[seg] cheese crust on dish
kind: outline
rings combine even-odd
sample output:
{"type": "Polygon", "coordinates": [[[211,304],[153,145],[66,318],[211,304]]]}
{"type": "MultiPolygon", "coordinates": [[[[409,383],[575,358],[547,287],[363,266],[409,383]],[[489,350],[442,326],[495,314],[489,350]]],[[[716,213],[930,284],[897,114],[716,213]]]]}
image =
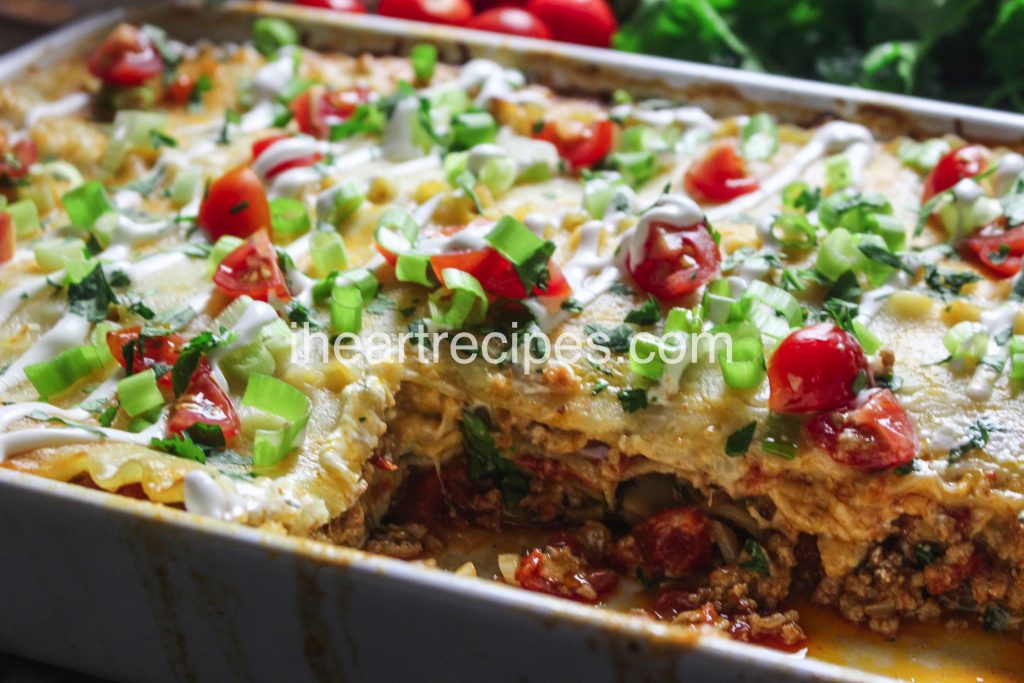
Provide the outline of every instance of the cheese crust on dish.
{"type": "Polygon", "coordinates": [[[802,592],[887,635],[903,620],[970,616],[991,630],[1017,630],[1024,615],[1024,419],[1024,281],[1024,157],[955,138],[881,140],[860,124],[836,120],[808,129],[786,124],[765,111],[723,119],[681,102],[637,101],[621,91],[612,104],[563,97],[494,62],[441,65],[428,45],[403,58],[325,54],[302,48],[287,23],[264,18],[244,46],[181,45],[155,27],[119,26],[87,59],[40,70],[0,91],[0,459],[4,467],[135,496],[221,519],[354,545],[408,559],[436,558],[458,528],[546,530],[531,552],[498,556],[499,578],[528,589],[591,603],[611,602],[624,581],[643,580],[656,618],[709,626],[742,639],[793,646],[804,637],[788,599],[802,592]]]}

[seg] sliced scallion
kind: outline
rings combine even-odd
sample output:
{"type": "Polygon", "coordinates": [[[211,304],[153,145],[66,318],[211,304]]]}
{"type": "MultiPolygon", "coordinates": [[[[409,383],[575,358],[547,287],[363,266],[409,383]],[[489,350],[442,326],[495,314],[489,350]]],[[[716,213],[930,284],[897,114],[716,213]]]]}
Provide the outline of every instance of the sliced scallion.
{"type": "Polygon", "coordinates": [[[947,331],[943,338],[943,344],[954,360],[970,363],[975,363],[983,357],[987,349],[988,343],[988,335],[983,325],[979,323],[970,321],[963,321],[956,324],[947,331]]]}
{"type": "Polygon", "coordinates": [[[483,321],[488,309],[488,301],[487,296],[478,280],[470,274],[454,268],[449,268],[442,271],[444,287],[432,293],[428,299],[432,318],[437,323],[455,328],[478,324],[483,321]]]}
{"type": "Polygon", "coordinates": [[[84,345],[65,350],[52,359],[25,367],[25,375],[42,398],[47,399],[65,392],[83,378],[104,367],[105,359],[96,345],[84,345]]]}
{"type": "Polygon", "coordinates": [[[211,249],[207,259],[207,272],[211,275],[215,272],[218,266],[227,255],[242,245],[244,241],[241,238],[230,235],[224,235],[218,239],[211,249]]]}
{"type": "Polygon", "coordinates": [[[100,181],[92,180],[77,187],[64,194],[61,199],[64,208],[72,224],[85,229],[91,229],[99,216],[107,212],[117,210],[100,181]]]}
{"type": "Polygon", "coordinates": [[[266,57],[272,57],[281,47],[298,44],[298,34],[295,28],[288,22],[278,18],[270,17],[261,17],[254,22],[252,29],[252,37],[255,48],[266,57]]]}
{"type": "Polygon", "coordinates": [[[23,199],[7,205],[3,207],[3,211],[10,215],[14,225],[16,237],[20,239],[28,238],[40,230],[40,222],[38,210],[34,201],[30,199],[23,199]]]}
{"type": "Polygon", "coordinates": [[[253,467],[267,467],[276,464],[285,458],[289,452],[299,445],[308,421],[311,406],[309,398],[301,391],[287,383],[267,375],[255,374],[250,377],[242,401],[242,406],[276,416],[284,421],[283,426],[275,429],[257,429],[254,436],[253,453],[253,467]]]}
{"type": "Polygon", "coordinates": [[[410,61],[412,65],[414,74],[417,82],[425,84],[430,82],[434,74],[436,67],[438,55],[436,47],[431,44],[415,44],[410,51],[410,61]]]}
{"type": "Polygon", "coordinates": [[[118,383],[117,390],[122,408],[129,417],[136,417],[160,407],[164,404],[164,397],[157,385],[155,372],[151,368],[121,379],[118,383]]]}
{"type": "Polygon", "coordinates": [[[326,277],[330,272],[343,270],[348,267],[349,263],[348,257],[344,242],[339,234],[333,230],[319,230],[310,237],[310,252],[313,262],[314,274],[320,277],[326,277]]]}
{"type": "Polygon", "coordinates": [[[311,227],[311,221],[305,205],[302,201],[289,197],[280,197],[270,200],[269,205],[271,216],[272,233],[275,242],[291,240],[309,231],[311,227]]]}
{"type": "Polygon", "coordinates": [[[56,238],[37,241],[33,246],[33,251],[37,264],[42,271],[52,272],[64,269],[69,261],[86,261],[85,244],[81,239],[73,238],[56,238]]]}
{"type": "Polygon", "coordinates": [[[493,142],[496,136],[498,128],[496,121],[490,113],[484,112],[468,112],[456,116],[452,121],[453,146],[457,149],[469,149],[477,145],[486,143],[493,142]]]}
{"type": "Polygon", "coordinates": [[[403,282],[410,282],[433,288],[436,284],[431,277],[432,271],[428,255],[409,253],[400,253],[397,257],[395,269],[396,279],[403,282]]]}

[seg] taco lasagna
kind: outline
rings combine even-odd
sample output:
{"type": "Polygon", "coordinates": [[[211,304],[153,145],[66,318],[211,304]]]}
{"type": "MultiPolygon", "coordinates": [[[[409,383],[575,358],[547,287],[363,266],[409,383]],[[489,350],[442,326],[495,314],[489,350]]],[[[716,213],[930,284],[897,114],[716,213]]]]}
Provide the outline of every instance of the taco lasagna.
{"type": "Polygon", "coordinates": [[[493,61],[443,64],[428,44],[401,58],[316,52],[302,47],[287,22],[260,18],[247,45],[180,44],[156,27],[120,25],[83,59],[36,71],[0,88],[0,456],[3,467],[177,507],[199,514],[433,563],[468,535],[525,534],[534,540],[521,552],[494,554],[496,580],[586,603],[611,603],[626,582],[646,586],[642,610],[661,620],[708,625],[740,639],[794,645],[805,637],[789,598],[800,592],[887,636],[904,621],[970,618],[993,630],[1018,630],[1024,615],[1024,316],[1024,178],[1024,157],[955,137],[878,139],[863,125],[834,119],[810,128],[788,125],[766,111],[719,118],[683,101],[639,100],[620,90],[609,103],[564,97],[493,61]]]}

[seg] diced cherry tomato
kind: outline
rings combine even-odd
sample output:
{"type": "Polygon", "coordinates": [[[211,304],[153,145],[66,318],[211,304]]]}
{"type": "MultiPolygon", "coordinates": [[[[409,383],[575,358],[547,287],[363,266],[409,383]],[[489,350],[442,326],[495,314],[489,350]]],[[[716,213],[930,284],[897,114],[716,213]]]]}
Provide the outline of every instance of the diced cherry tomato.
{"type": "Polygon", "coordinates": [[[13,221],[9,213],[4,212],[0,212],[0,264],[10,261],[14,255],[16,247],[16,236],[13,221]]]}
{"type": "Polygon", "coordinates": [[[913,460],[917,453],[918,445],[915,429],[910,418],[889,389],[873,389],[854,407],[847,411],[823,413],[810,421],[806,426],[811,438],[837,462],[865,471],[874,471],[904,465],[913,460]]]}
{"type": "Polygon", "coordinates": [[[361,0],[294,0],[295,4],[303,6],[327,9],[344,12],[355,13],[366,13],[366,8],[361,0]]]}
{"type": "Polygon", "coordinates": [[[552,143],[557,149],[560,156],[576,169],[587,168],[599,162],[613,149],[617,126],[610,120],[599,120],[588,125],[573,121],[560,121],[548,120],[534,137],[552,143]]]}
{"type": "Polygon", "coordinates": [[[38,156],[36,146],[30,138],[25,137],[19,140],[8,149],[5,140],[0,139],[0,187],[12,181],[25,177],[28,173],[30,168],[36,161],[38,156]]]}
{"type": "Polygon", "coordinates": [[[1015,275],[1021,270],[1022,258],[1024,254],[1024,224],[1008,230],[992,234],[984,234],[971,237],[964,241],[963,249],[972,255],[994,274],[1000,277],[1009,277],[1015,275]]]}
{"type": "Polygon", "coordinates": [[[171,104],[181,105],[186,104],[189,100],[196,83],[196,77],[190,74],[177,73],[165,90],[164,95],[164,99],[171,104]]]}
{"type": "Polygon", "coordinates": [[[978,145],[965,145],[950,151],[940,159],[925,178],[922,201],[926,202],[935,195],[952,187],[962,179],[975,176],[983,172],[987,166],[987,154],[986,149],[978,145]]]}
{"type": "Polygon", "coordinates": [[[644,259],[635,265],[627,253],[626,267],[640,287],[663,301],[674,300],[695,290],[713,278],[720,268],[721,256],[713,237],[703,222],[688,226],[678,226],[661,222],[652,222],[644,246],[644,259]]]}
{"type": "Polygon", "coordinates": [[[265,190],[257,174],[250,167],[242,166],[227,173],[211,183],[201,204],[196,223],[206,230],[214,241],[227,234],[243,238],[250,236],[261,229],[269,229],[271,225],[269,205],[265,190]]]}
{"type": "Polygon", "coordinates": [[[473,16],[473,8],[468,0],[381,0],[378,7],[378,13],[384,16],[435,23],[458,25],[464,25],[473,16]]]}
{"type": "Polygon", "coordinates": [[[267,301],[271,294],[278,299],[286,301],[291,298],[284,275],[279,265],[278,257],[266,230],[261,229],[249,237],[243,244],[227,255],[219,265],[213,277],[214,284],[228,296],[235,297],[246,295],[256,300],[267,301]]]}
{"type": "MultiPolygon", "coordinates": [[[[186,342],[184,337],[175,333],[165,335],[147,336],[141,339],[141,354],[138,343],[141,327],[135,326],[107,332],[106,340],[109,350],[117,362],[131,374],[138,373],[156,365],[173,366],[186,342]],[[134,344],[132,368],[128,369],[123,348],[128,344],[134,344]]],[[[156,379],[161,386],[170,387],[172,383],[170,369],[156,379]]]]}
{"type": "Polygon", "coordinates": [[[710,522],[699,509],[691,507],[678,507],[664,510],[634,527],[632,533],[636,540],[642,556],[645,573],[651,576],[674,578],[682,578],[709,562],[711,558],[710,522]]]}
{"type": "Polygon", "coordinates": [[[605,0],[532,0],[525,5],[527,10],[537,16],[550,28],[555,40],[566,42],[599,47],[608,47],[617,28],[617,24],[614,14],[605,0]]]}
{"type": "MultiPolygon", "coordinates": [[[[311,166],[317,163],[323,159],[323,155],[319,153],[315,153],[309,155],[288,160],[281,163],[268,170],[265,175],[268,180],[290,169],[311,166]]],[[[252,144],[252,154],[254,160],[275,143],[282,140],[286,139],[291,136],[285,134],[279,134],[257,141],[252,144]]]]}
{"type": "Polygon", "coordinates": [[[296,122],[302,132],[321,138],[326,137],[330,132],[331,126],[345,121],[354,113],[358,105],[368,103],[373,92],[364,86],[346,90],[332,91],[321,85],[315,85],[293,99],[289,106],[296,122]]]}
{"type": "Polygon", "coordinates": [[[686,172],[684,180],[687,192],[696,199],[707,202],[727,202],[740,196],[757,190],[760,186],[756,179],[748,176],[745,162],[731,142],[723,141],[713,145],[700,160],[695,161],[686,172]]]}
{"type": "Polygon", "coordinates": [[[551,568],[551,559],[538,549],[521,558],[514,577],[521,587],[532,591],[592,604],[600,601],[614,590],[619,582],[618,576],[613,572],[605,570],[579,570],[572,573],[562,572],[551,568]]]}
{"type": "MultiPolygon", "coordinates": [[[[441,274],[445,268],[455,268],[466,272],[478,279],[485,291],[495,296],[512,299],[522,299],[526,297],[526,293],[517,273],[511,263],[495,250],[489,247],[485,249],[435,255],[430,257],[431,266],[439,280],[443,281],[441,274]]],[[[560,268],[552,261],[548,263],[549,279],[544,288],[538,286],[534,288],[532,295],[564,298],[571,293],[571,288],[560,268]]]]}
{"type": "MultiPolygon", "coordinates": [[[[216,426],[220,428],[226,443],[230,443],[240,432],[240,421],[232,401],[226,392],[213,380],[211,368],[204,358],[192,376],[186,389],[173,405],[170,412],[167,425],[168,433],[183,435],[197,424],[216,426]]],[[[190,433],[191,438],[196,439],[196,433],[190,433]]]]}
{"type": "Polygon", "coordinates": [[[477,15],[470,20],[466,27],[480,30],[543,39],[551,39],[552,34],[548,28],[538,17],[523,9],[515,7],[500,7],[483,12],[477,15]]]}
{"type": "Polygon", "coordinates": [[[108,84],[118,86],[137,86],[160,74],[164,68],[163,61],[147,36],[140,29],[128,24],[120,24],[110,33],[93,53],[87,62],[90,72],[108,84]]]}
{"type": "Polygon", "coordinates": [[[769,407],[772,411],[786,413],[807,413],[844,408],[852,404],[856,397],[853,386],[859,372],[867,373],[867,361],[861,346],[851,334],[832,323],[818,323],[793,332],[780,343],[768,363],[767,372],[770,388],[769,407]]]}

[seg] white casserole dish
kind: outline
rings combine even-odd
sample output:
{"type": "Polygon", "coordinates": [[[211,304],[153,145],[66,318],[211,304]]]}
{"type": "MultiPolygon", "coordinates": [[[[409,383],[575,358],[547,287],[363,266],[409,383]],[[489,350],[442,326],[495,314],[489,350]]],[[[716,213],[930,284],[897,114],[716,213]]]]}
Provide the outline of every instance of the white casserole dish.
{"type": "MultiPolygon", "coordinates": [[[[277,536],[91,490],[0,469],[0,649],[106,677],[124,680],[489,680],[590,680],[683,678],[687,680],[881,681],[866,674],[718,638],[697,639],[682,629],[314,542],[277,536]]],[[[794,123],[810,123],[832,113],[866,124],[880,134],[955,132],[975,140],[1013,145],[1024,141],[1023,116],[777,77],[572,46],[369,17],[334,14],[252,2],[213,10],[174,6],[115,11],[83,21],[0,58],[0,81],[21,77],[32,67],[84,51],[121,19],[158,24],[182,40],[242,41],[255,14],[279,14],[298,24],[310,46],[352,52],[403,52],[414,42],[435,41],[449,62],[481,55],[520,67],[533,79],[567,92],[603,95],[621,86],[640,96],[684,97],[718,115],[768,108],[794,123]]]]}

